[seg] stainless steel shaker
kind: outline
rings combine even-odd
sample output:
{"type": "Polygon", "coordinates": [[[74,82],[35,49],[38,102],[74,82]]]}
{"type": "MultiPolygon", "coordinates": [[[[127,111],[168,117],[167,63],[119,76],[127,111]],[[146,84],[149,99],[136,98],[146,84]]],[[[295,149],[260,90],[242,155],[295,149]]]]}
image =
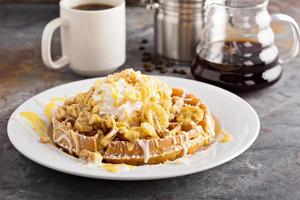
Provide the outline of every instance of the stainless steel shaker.
{"type": "Polygon", "coordinates": [[[192,60],[195,54],[195,49],[200,40],[200,33],[204,24],[205,7],[205,0],[147,0],[147,8],[155,10],[155,15],[154,19],[155,23],[155,49],[157,54],[162,57],[171,60],[176,63],[189,64],[192,60]]]}

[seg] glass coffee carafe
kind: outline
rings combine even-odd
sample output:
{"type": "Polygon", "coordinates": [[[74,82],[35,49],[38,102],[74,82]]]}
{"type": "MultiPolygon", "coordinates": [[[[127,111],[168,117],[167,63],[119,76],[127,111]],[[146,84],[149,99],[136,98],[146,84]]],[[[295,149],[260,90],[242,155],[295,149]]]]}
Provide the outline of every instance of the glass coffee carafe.
{"type": "Polygon", "coordinates": [[[213,3],[207,6],[207,12],[206,21],[201,36],[201,41],[197,47],[197,54],[192,64],[191,71],[196,79],[214,84],[227,89],[235,91],[241,91],[258,89],[273,84],[281,77],[282,71],[281,64],[291,60],[298,54],[300,36],[299,28],[295,20],[288,16],[283,14],[274,14],[270,15],[267,9],[268,4],[268,0],[228,0],[223,3],[213,3]],[[282,21],[286,22],[290,25],[293,38],[293,43],[292,47],[286,55],[280,55],[277,47],[274,41],[274,33],[271,27],[271,21],[282,21]]]}

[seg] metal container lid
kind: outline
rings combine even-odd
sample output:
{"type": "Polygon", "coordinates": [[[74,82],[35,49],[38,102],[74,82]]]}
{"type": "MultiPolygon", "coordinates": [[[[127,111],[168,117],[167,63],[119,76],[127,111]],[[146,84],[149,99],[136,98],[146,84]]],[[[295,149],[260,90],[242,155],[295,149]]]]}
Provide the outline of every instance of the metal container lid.
{"type": "Polygon", "coordinates": [[[198,5],[204,5],[207,0],[155,0],[156,3],[164,5],[177,6],[175,5],[179,6],[184,5],[192,8],[193,7],[198,7],[198,5]]]}
{"type": "Polygon", "coordinates": [[[201,2],[202,3],[206,1],[207,0],[156,0],[156,2],[167,4],[165,3],[197,3],[201,2]]]}
{"type": "Polygon", "coordinates": [[[180,13],[184,13],[199,12],[199,9],[203,9],[206,2],[207,1],[212,1],[210,0],[146,0],[146,4],[148,9],[162,9],[166,11],[168,10],[172,11],[172,10],[177,12],[180,13]]]}

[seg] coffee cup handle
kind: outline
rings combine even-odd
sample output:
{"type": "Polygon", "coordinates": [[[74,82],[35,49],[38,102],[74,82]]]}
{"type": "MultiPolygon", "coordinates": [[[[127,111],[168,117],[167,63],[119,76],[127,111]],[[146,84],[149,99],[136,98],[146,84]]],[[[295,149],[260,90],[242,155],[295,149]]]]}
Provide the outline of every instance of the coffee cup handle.
{"type": "Polygon", "coordinates": [[[63,54],[58,60],[53,61],[52,57],[51,56],[51,43],[53,34],[56,29],[63,26],[67,26],[68,25],[67,21],[61,18],[56,18],[47,24],[43,31],[42,35],[41,46],[42,57],[44,64],[50,68],[55,69],[61,68],[69,63],[69,59],[68,56],[63,54]]]}
{"type": "Polygon", "coordinates": [[[285,63],[290,61],[295,58],[298,54],[299,53],[300,39],[300,30],[298,25],[296,21],[291,17],[287,15],[283,14],[273,14],[271,15],[272,21],[279,21],[288,23],[291,27],[292,28],[293,40],[293,45],[286,58],[282,59],[279,60],[280,63],[285,63]]]}

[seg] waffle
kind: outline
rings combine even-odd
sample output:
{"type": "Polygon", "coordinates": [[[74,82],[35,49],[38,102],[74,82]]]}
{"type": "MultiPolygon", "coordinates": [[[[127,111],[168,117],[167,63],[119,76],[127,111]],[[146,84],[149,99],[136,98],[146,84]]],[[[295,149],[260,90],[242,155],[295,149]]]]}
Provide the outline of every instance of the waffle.
{"type": "MultiPolygon", "coordinates": [[[[101,110],[105,110],[105,104],[98,105],[102,101],[93,97],[96,92],[102,94],[99,90],[99,84],[91,88],[88,92],[80,94],[70,99],[66,100],[63,106],[59,107],[52,118],[53,132],[52,138],[55,144],[70,154],[92,162],[123,163],[132,165],[153,164],[163,163],[168,160],[174,160],[188,154],[192,154],[208,147],[215,141],[215,122],[207,106],[198,98],[192,94],[186,93],[183,89],[173,88],[168,92],[169,87],[159,82],[154,82],[144,75],[141,76],[146,79],[140,81],[154,85],[160,95],[157,101],[153,100],[151,95],[148,99],[142,99],[143,105],[133,112],[132,116],[123,117],[124,113],[116,117],[117,114],[99,114],[101,110]]],[[[141,75],[137,74],[132,70],[128,70],[107,78],[107,80],[113,83],[121,77],[129,84],[138,85],[132,80],[139,79],[141,75]]]]}

